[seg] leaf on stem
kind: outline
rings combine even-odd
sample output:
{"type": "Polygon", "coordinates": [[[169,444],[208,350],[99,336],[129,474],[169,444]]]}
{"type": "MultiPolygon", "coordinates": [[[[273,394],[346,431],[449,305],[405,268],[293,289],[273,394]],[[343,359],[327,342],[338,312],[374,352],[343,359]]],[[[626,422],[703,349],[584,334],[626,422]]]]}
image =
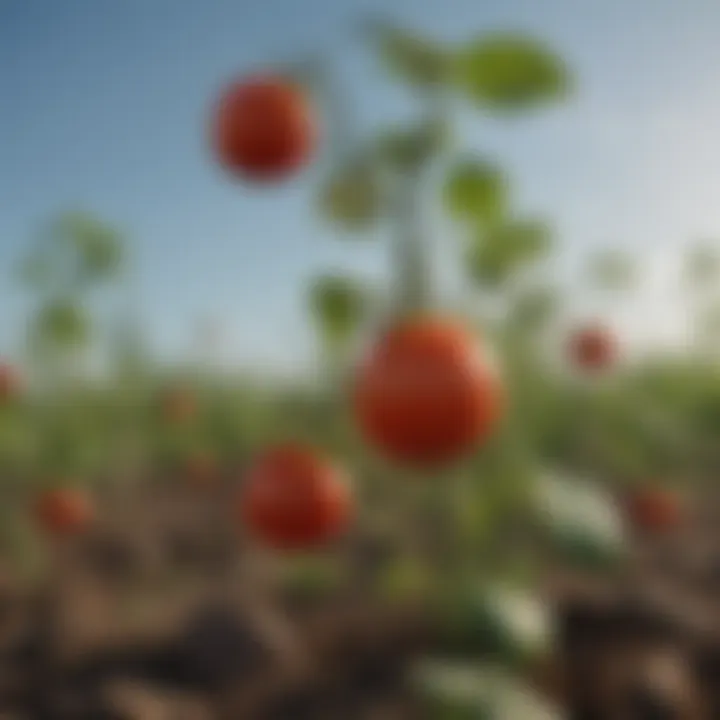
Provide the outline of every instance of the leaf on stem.
{"type": "Polygon", "coordinates": [[[506,213],[508,204],[508,184],[506,176],[496,165],[484,160],[465,160],[452,167],[446,180],[443,194],[446,208],[451,215],[459,219],[474,221],[481,224],[495,223],[506,213]]]}
{"type": "Polygon", "coordinates": [[[414,86],[422,88],[430,88],[440,86],[449,80],[451,71],[451,57],[441,46],[425,38],[410,32],[382,24],[376,31],[377,45],[383,63],[393,75],[414,86]]]}
{"type": "Polygon", "coordinates": [[[488,231],[481,231],[474,242],[469,248],[465,256],[466,267],[470,275],[476,282],[494,287],[501,285],[520,269],[528,266],[542,259],[551,248],[551,238],[550,229],[546,223],[536,220],[514,220],[498,226],[488,231]]]}
{"type": "Polygon", "coordinates": [[[352,336],[364,316],[366,305],[364,292],[356,283],[349,279],[338,275],[328,275],[316,279],[309,290],[309,304],[312,315],[322,334],[328,342],[341,342],[352,336]]]}
{"type": "Polygon", "coordinates": [[[321,189],[319,201],[319,210],[326,219],[347,231],[356,232],[366,231],[372,228],[379,218],[383,204],[383,195],[379,169],[371,162],[364,159],[347,163],[331,174],[321,189]]]}
{"type": "Polygon", "coordinates": [[[472,41],[457,54],[455,65],[455,79],[460,89],[473,101],[482,107],[501,112],[519,112],[562,100],[569,94],[572,84],[569,70],[563,60],[542,42],[522,34],[508,33],[496,33],[472,41]]]}

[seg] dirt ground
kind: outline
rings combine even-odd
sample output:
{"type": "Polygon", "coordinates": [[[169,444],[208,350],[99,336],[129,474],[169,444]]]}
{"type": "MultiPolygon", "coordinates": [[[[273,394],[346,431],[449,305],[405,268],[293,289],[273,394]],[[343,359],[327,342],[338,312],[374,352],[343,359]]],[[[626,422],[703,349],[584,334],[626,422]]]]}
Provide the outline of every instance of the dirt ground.
{"type": "MultiPolygon", "coordinates": [[[[354,539],[344,559],[355,580],[340,585],[336,591],[313,599],[277,589],[265,559],[248,550],[228,522],[223,489],[169,488],[161,484],[142,493],[114,496],[97,527],[80,539],[55,548],[42,584],[28,587],[6,572],[0,590],[0,718],[19,720],[304,720],[423,719],[423,711],[406,678],[412,660],[443,652],[441,637],[430,616],[419,603],[381,603],[363,592],[363,577],[388,549],[354,539]]],[[[535,669],[529,679],[577,720],[711,719],[720,717],[720,528],[704,503],[705,517],[695,517],[688,530],[663,539],[634,538],[632,565],[613,578],[586,578],[564,572],[550,578],[546,591],[555,608],[559,631],[558,655],[535,669]]]]}

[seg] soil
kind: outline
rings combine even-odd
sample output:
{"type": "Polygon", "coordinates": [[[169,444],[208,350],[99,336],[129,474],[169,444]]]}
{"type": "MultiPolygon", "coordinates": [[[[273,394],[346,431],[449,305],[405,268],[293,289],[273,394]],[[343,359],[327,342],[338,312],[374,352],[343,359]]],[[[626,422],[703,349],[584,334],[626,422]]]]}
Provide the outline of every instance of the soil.
{"type": "MultiPolygon", "coordinates": [[[[49,547],[51,561],[41,585],[22,582],[8,571],[0,575],[0,718],[32,720],[423,720],[424,714],[406,679],[412,661],[442,651],[437,630],[420,604],[407,602],[391,604],[374,600],[364,590],[373,568],[393,553],[383,538],[357,537],[340,550],[350,578],[331,593],[282,592],[273,578],[272,568],[226,521],[227,490],[159,485],[112,499],[96,528],[65,546],[49,547]]],[[[551,658],[534,668],[528,678],[545,695],[564,706],[569,718],[580,720],[713,719],[720,715],[720,531],[705,502],[704,517],[695,517],[689,528],[661,538],[635,536],[633,565],[615,577],[589,578],[557,571],[548,584],[548,599],[556,609],[559,631],[558,662],[551,658]]]]}

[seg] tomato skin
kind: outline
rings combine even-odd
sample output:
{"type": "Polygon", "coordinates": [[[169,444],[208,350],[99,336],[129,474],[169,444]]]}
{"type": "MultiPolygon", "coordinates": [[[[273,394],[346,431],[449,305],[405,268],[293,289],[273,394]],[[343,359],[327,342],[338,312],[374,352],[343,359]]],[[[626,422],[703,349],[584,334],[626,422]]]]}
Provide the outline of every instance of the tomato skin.
{"type": "Polygon", "coordinates": [[[267,546],[280,550],[300,550],[313,548],[330,541],[343,531],[351,519],[353,502],[348,479],[342,470],[313,449],[298,445],[286,444],[269,449],[253,464],[240,495],[239,518],[254,535],[267,546]]]}
{"type": "Polygon", "coordinates": [[[389,459],[415,467],[435,467],[457,459],[487,437],[502,414],[504,399],[500,378],[490,360],[482,355],[482,347],[468,328],[456,321],[441,317],[426,316],[408,319],[393,326],[380,339],[362,365],[356,378],[353,401],[356,421],[365,439],[389,459]]]}
{"type": "Polygon", "coordinates": [[[616,340],[612,333],[602,325],[588,325],[577,330],[571,335],[569,351],[574,362],[580,367],[586,370],[595,371],[604,369],[612,365],[616,358],[618,350],[616,340]]]}
{"type": "Polygon", "coordinates": [[[670,491],[657,488],[636,491],[628,496],[626,503],[626,510],[627,518],[632,527],[641,531],[656,532],[668,531],[676,528],[682,523],[684,516],[684,508],[679,497],[670,491]]]}
{"type": "Polygon", "coordinates": [[[265,76],[251,78],[231,84],[221,96],[216,112],[213,130],[213,141],[215,152],[221,164],[232,173],[253,181],[267,182],[284,179],[306,163],[315,147],[317,139],[316,120],[313,110],[305,95],[288,81],[278,77],[265,76]]]}
{"type": "Polygon", "coordinates": [[[55,537],[66,537],[79,534],[94,520],[94,507],[89,497],[79,490],[65,489],[57,489],[44,492],[38,498],[35,505],[35,518],[40,528],[49,535],[55,537]]]}

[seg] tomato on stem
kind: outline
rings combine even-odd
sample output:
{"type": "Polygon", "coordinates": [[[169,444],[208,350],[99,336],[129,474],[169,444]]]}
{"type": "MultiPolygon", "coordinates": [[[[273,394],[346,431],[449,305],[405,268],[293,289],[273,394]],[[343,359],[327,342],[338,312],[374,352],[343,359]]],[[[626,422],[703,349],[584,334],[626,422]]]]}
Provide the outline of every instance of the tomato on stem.
{"type": "Polygon", "coordinates": [[[351,519],[353,502],[350,487],[345,473],[328,458],[312,448],[297,444],[284,444],[269,449],[253,463],[240,494],[237,510],[239,518],[256,538],[269,547],[284,550],[300,550],[314,548],[335,538],[347,527],[351,519]]]}
{"type": "Polygon", "coordinates": [[[305,94],[287,79],[268,75],[248,78],[232,83],[221,96],[214,119],[212,142],[219,162],[232,173],[253,181],[278,181],[291,175],[307,162],[316,145],[317,133],[315,113],[305,94]]]}
{"type": "Polygon", "coordinates": [[[368,442],[391,460],[414,467],[435,468],[458,459],[488,437],[502,413],[503,395],[499,377],[494,366],[473,334],[458,321],[439,316],[419,315],[398,322],[382,335],[362,364],[356,377],[353,399],[355,417],[361,432],[368,442]]]}

